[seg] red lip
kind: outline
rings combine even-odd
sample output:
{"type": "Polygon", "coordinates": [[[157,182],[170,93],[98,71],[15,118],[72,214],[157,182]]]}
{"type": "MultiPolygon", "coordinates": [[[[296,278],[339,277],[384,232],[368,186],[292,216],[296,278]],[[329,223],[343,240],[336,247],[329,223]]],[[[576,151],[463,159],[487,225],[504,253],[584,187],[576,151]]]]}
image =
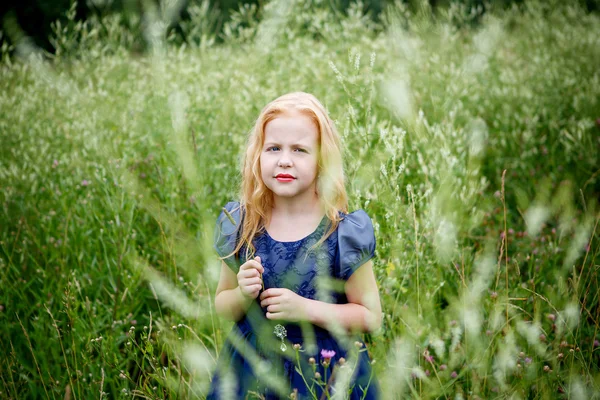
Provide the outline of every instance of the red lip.
{"type": "Polygon", "coordinates": [[[294,177],[288,174],[279,174],[275,177],[278,178],[291,179],[295,179],[294,177]]]}

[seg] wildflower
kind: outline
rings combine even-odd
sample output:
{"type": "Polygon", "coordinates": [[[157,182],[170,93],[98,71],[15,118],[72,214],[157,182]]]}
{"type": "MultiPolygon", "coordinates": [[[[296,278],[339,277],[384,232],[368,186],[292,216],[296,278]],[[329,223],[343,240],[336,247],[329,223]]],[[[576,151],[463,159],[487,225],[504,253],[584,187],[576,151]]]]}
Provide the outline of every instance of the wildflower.
{"type": "Polygon", "coordinates": [[[528,357],[526,357],[524,361],[525,361],[526,364],[531,364],[532,360],[532,358],[528,357]]]}
{"type": "Polygon", "coordinates": [[[315,378],[316,380],[320,380],[321,378],[321,374],[319,372],[315,372],[315,378]]]}
{"type": "Polygon", "coordinates": [[[457,377],[458,375],[456,371],[452,371],[451,375],[450,375],[452,379],[458,378],[457,377]]]}
{"type": "Polygon", "coordinates": [[[443,371],[447,369],[447,365],[445,364],[441,364],[443,365],[439,365],[441,366],[439,367],[441,371],[443,371]]]}
{"type": "Polygon", "coordinates": [[[332,357],[333,358],[335,354],[335,351],[333,350],[328,350],[322,349],[321,352],[322,361],[321,362],[324,367],[330,366],[329,365],[332,357]]]}
{"type": "Polygon", "coordinates": [[[540,334],[539,339],[541,340],[539,341],[546,342],[546,336],[544,334],[540,334]]]}
{"type": "Polygon", "coordinates": [[[301,346],[301,345],[296,343],[296,344],[293,345],[293,347],[295,350],[299,350],[301,346]]]}
{"type": "Polygon", "coordinates": [[[430,376],[430,371],[428,370],[426,370],[425,373],[426,376],[430,376]]]}
{"type": "MultiPolygon", "coordinates": [[[[595,348],[596,347],[600,347],[600,341],[596,339],[595,339],[593,343],[593,347],[595,348]]],[[[0,310],[2,309],[1,307],[0,310]]]]}
{"type": "Polygon", "coordinates": [[[556,316],[553,314],[548,314],[548,319],[554,322],[556,320],[556,316]]]}
{"type": "Polygon", "coordinates": [[[58,160],[54,159],[56,160],[53,160],[52,168],[56,168],[57,167],[59,163],[58,160]]]}
{"type": "Polygon", "coordinates": [[[85,187],[86,186],[88,186],[91,182],[87,180],[84,179],[81,183],[81,185],[85,187]]]}
{"type": "Polygon", "coordinates": [[[363,347],[363,343],[358,341],[354,341],[356,342],[354,343],[356,347],[360,349],[361,348],[363,347]]]}
{"type": "Polygon", "coordinates": [[[546,372],[550,372],[551,370],[549,366],[547,365],[546,364],[543,368],[544,371],[546,372]]]}
{"type": "Polygon", "coordinates": [[[321,357],[326,359],[330,359],[334,357],[336,353],[334,350],[330,350],[322,349],[321,352],[321,357]]]}
{"type": "Polygon", "coordinates": [[[434,359],[435,358],[431,355],[430,354],[428,350],[425,350],[423,354],[426,361],[430,363],[433,363],[434,359]]]}
{"type": "Polygon", "coordinates": [[[564,358],[564,354],[563,353],[559,353],[558,355],[558,359],[561,360],[564,358]]]}
{"type": "Polygon", "coordinates": [[[342,357],[338,360],[338,364],[341,366],[343,366],[344,365],[346,361],[344,357],[342,357]]]}
{"type": "Polygon", "coordinates": [[[314,357],[310,357],[308,361],[310,365],[314,365],[315,363],[316,362],[314,357]]]}
{"type": "Polygon", "coordinates": [[[498,293],[495,291],[493,291],[490,295],[491,299],[496,299],[498,297],[498,293]]]}

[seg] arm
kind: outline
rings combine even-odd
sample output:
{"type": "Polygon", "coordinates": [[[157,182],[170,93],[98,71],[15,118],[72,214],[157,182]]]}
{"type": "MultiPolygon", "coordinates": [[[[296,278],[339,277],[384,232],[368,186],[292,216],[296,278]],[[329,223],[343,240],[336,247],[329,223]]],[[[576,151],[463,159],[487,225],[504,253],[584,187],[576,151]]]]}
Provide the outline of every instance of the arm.
{"type": "Polygon", "coordinates": [[[345,287],[345,291],[349,304],[332,304],[304,298],[287,289],[268,289],[261,294],[261,306],[267,307],[267,318],[275,320],[290,320],[295,321],[304,320],[321,327],[328,328],[336,324],[349,331],[372,332],[378,329],[381,325],[382,314],[378,290],[372,267],[372,262],[368,261],[356,270],[347,281],[345,287]]]}
{"type": "Polygon", "coordinates": [[[326,328],[333,324],[337,324],[345,329],[349,331],[373,332],[380,328],[382,320],[382,312],[377,284],[372,267],[372,261],[368,261],[356,270],[350,277],[345,285],[345,291],[348,302],[347,304],[333,304],[307,299],[307,320],[313,324],[326,328]]]}
{"type": "Polygon", "coordinates": [[[261,287],[260,273],[262,270],[260,263],[260,258],[256,258],[247,262],[240,267],[240,271],[237,275],[222,261],[219,283],[216,290],[215,301],[215,307],[218,314],[235,322],[241,319],[245,314],[253,300],[257,297],[261,287]]]}

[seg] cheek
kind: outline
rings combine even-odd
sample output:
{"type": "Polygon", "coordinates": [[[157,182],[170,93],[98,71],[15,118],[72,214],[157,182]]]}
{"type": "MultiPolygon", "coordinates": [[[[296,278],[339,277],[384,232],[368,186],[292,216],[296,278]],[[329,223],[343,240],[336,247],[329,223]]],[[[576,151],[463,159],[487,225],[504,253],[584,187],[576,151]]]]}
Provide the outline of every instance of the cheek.
{"type": "Polygon", "coordinates": [[[261,156],[259,159],[259,167],[262,175],[263,173],[264,175],[265,170],[268,169],[268,161],[265,157],[261,155],[261,156]]]}

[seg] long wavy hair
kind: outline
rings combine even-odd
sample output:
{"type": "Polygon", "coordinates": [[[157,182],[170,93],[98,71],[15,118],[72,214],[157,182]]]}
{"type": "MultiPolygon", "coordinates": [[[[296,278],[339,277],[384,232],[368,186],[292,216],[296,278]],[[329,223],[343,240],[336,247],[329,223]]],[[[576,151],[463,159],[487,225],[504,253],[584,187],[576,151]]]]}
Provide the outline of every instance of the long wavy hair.
{"type": "Polygon", "coordinates": [[[270,211],[275,203],[272,191],[266,186],[261,177],[260,157],[264,142],[266,125],[280,115],[290,112],[299,112],[309,117],[318,129],[318,140],[319,146],[317,180],[317,194],[329,223],[329,228],[315,245],[311,249],[316,247],[325,241],[337,228],[341,219],[338,211],[347,213],[348,201],[345,187],[340,138],[332,120],[328,117],[326,109],[313,95],[302,92],[294,92],[283,95],[272,101],[264,107],[249,134],[247,146],[242,165],[242,178],[240,198],[240,206],[244,215],[241,232],[237,232],[239,239],[235,249],[231,255],[235,254],[246,244],[246,259],[253,257],[256,251],[252,243],[255,236],[264,230],[270,216],[270,211]]]}

